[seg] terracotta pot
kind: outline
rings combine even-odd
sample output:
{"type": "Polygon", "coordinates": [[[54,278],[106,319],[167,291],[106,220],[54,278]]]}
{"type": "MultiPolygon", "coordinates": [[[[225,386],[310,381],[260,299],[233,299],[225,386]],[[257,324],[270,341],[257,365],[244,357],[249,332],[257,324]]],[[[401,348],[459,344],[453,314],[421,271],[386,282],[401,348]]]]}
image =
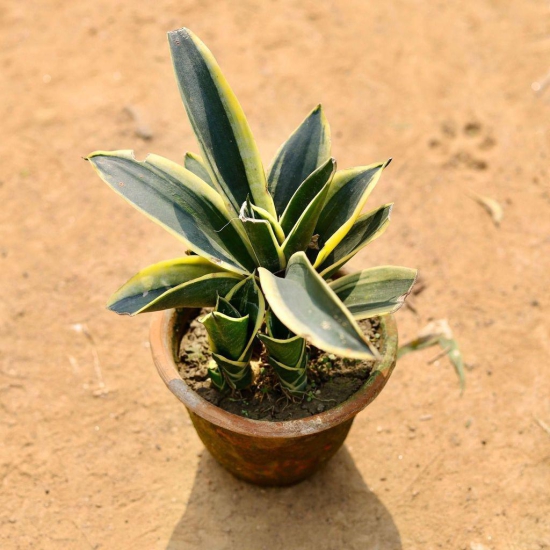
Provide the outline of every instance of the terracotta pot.
{"type": "Polygon", "coordinates": [[[176,359],[181,337],[199,310],[165,310],[155,314],[151,326],[150,339],[153,358],[161,378],[172,392],[186,407],[199,436],[208,450],[220,464],[238,478],[260,485],[289,485],[305,479],[327,462],[343,444],[355,416],[375,399],[385,385],[395,366],[397,346],[397,329],[392,315],[381,318],[383,357],[362,387],[351,398],[334,408],[304,419],[275,422],[252,420],[229,413],[205,400],[192,390],[179,375],[176,365],[176,359]]]}

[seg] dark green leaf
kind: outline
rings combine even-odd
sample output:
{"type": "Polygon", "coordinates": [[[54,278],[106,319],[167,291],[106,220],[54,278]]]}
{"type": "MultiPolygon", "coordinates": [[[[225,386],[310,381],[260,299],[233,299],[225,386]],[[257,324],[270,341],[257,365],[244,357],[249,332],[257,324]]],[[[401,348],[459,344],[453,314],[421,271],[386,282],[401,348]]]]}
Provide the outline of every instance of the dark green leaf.
{"type": "Polygon", "coordinates": [[[188,29],[184,28],[168,33],[174,68],[183,101],[192,126],[201,147],[204,160],[208,165],[214,178],[214,182],[226,198],[228,206],[236,215],[249,194],[252,198],[254,203],[274,215],[275,211],[271,197],[267,190],[267,184],[261,160],[251,132],[242,109],[212,54],[204,44],[188,29]]]}
{"type": "Polygon", "coordinates": [[[156,155],[150,155],[143,161],[136,161],[132,151],[95,152],[88,158],[100,176],[110,187],[138,209],[183,241],[195,252],[231,271],[242,273],[253,270],[255,266],[246,237],[243,239],[233,224],[220,196],[202,180],[184,168],[168,160],[156,155]]]}
{"type": "Polygon", "coordinates": [[[135,315],[136,314],[157,311],[174,308],[193,308],[210,307],[215,306],[218,294],[226,294],[242,280],[242,276],[232,273],[225,272],[210,274],[184,283],[162,293],[154,292],[150,295],[146,294],[143,298],[151,298],[149,302],[138,310],[139,302],[122,300],[116,304],[116,311],[113,307],[109,307],[118,313],[135,315]]]}
{"type": "Polygon", "coordinates": [[[212,356],[223,373],[224,377],[231,388],[238,390],[248,387],[252,382],[253,376],[249,361],[250,357],[247,357],[245,361],[233,361],[213,352],[212,356]]]}
{"type": "Polygon", "coordinates": [[[307,354],[304,348],[300,361],[295,367],[291,367],[281,362],[277,361],[273,355],[269,355],[268,361],[273,368],[283,388],[292,394],[299,395],[303,394],[307,385],[307,354]]]}
{"type": "Polygon", "coordinates": [[[290,367],[296,367],[298,364],[301,358],[305,348],[305,340],[298,336],[284,340],[277,339],[264,334],[258,334],[259,338],[265,346],[270,356],[272,356],[281,363],[290,367]]]}
{"type": "Polygon", "coordinates": [[[227,384],[225,379],[221,371],[214,360],[211,360],[211,364],[208,367],[208,374],[211,380],[212,386],[221,392],[225,391],[227,388],[227,384]]]}
{"type": "Polygon", "coordinates": [[[373,359],[377,353],[370,348],[355,320],[326,282],[314,270],[303,251],[294,255],[289,261],[284,279],[275,276],[263,268],[259,269],[260,279],[265,296],[270,306],[278,318],[294,333],[305,338],[322,350],[345,357],[361,359],[373,359]]]}
{"type": "Polygon", "coordinates": [[[417,271],[409,268],[392,266],[381,266],[360,271],[340,278],[330,283],[331,288],[353,315],[355,319],[363,319],[375,316],[393,313],[402,306],[416,279],[417,271]]]}
{"type": "Polygon", "coordinates": [[[256,283],[254,276],[250,276],[234,287],[225,297],[235,307],[240,314],[249,316],[248,335],[248,342],[242,355],[240,361],[251,351],[254,340],[264,321],[265,309],[265,303],[263,295],[256,283]]]}
{"type": "Polygon", "coordinates": [[[330,185],[329,180],[316,196],[309,204],[303,212],[283,243],[282,248],[286,258],[290,258],[294,253],[307,250],[311,242],[314,234],[314,230],[319,216],[323,208],[330,185]]]}
{"type": "Polygon", "coordinates": [[[230,317],[236,318],[240,318],[242,316],[235,307],[226,299],[219,295],[216,305],[215,310],[216,311],[230,317]]]}
{"type": "MultiPolygon", "coordinates": [[[[155,263],[142,270],[128,281],[112,295],[107,305],[108,308],[120,314],[136,314],[156,299],[170,290],[183,284],[191,282],[204,276],[216,273],[223,273],[230,278],[230,284],[235,285],[242,277],[227,272],[220,267],[199,256],[187,257],[155,263]]],[[[211,299],[210,293],[206,293],[205,298],[207,302],[211,299]]]]}
{"type": "Polygon", "coordinates": [[[255,217],[255,213],[250,204],[251,203],[244,203],[242,208],[239,217],[246,231],[252,246],[257,265],[263,267],[273,272],[277,272],[283,269],[286,265],[286,258],[279,244],[270,222],[264,219],[259,219],[255,217]]]}
{"type": "Polygon", "coordinates": [[[270,308],[266,313],[265,321],[268,334],[274,338],[282,340],[286,340],[291,338],[296,335],[282,323],[276,316],[270,308]]]}
{"type": "Polygon", "coordinates": [[[229,359],[235,361],[239,360],[248,340],[248,331],[249,317],[248,315],[238,318],[230,317],[216,311],[213,311],[205,316],[201,321],[207,330],[212,351],[229,359]]]}
{"type": "Polygon", "coordinates": [[[331,179],[336,169],[336,161],[331,158],[318,168],[309,176],[305,180],[296,191],[290,200],[281,218],[280,223],[283,231],[286,235],[291,231],[294,226],[308,206],[331,179]]]}
{"type": "Polygon", "coordinates": [[[315,262],[316,266],[320,265],[335,247],[340,243],[351,228],[358,217],[369,195],[378,181],[383,170],[389,163],[389,162],[375,164],[368,166],[339,171],[334,175],[324,207],[319,217],[315,231],[320,237],[320,243],[321,249],[315,262]]]}
{"type": "Polygon", "coordinates": [[[393,204],[387,204],[369,213],[359,216],[349,231],[333,250],[328,254],[323,262],[321,266],[315,266],[317,270],[324,278],[328,278],[348,261],[365,246],[380,236],[386,229],[388,225],[393,204]]]}
{"type": "Polygon", "coordinates": [[[217,191],[217,189],[210,176],[202,158],[202,157],[189,152],[187,152],[184,159],[184,167],[191,172],[207,183],[212,188],[217,191]]]}
{"type": "Polygon", "coordinates": [[[281,216],[290,200],[298,188],[311,173],[330,158],[330,130],[320,104],[308,116],[281,147],[277,153],[268,172],[268,182],[269,190],[274,199],[277,215],[281,216]]]}

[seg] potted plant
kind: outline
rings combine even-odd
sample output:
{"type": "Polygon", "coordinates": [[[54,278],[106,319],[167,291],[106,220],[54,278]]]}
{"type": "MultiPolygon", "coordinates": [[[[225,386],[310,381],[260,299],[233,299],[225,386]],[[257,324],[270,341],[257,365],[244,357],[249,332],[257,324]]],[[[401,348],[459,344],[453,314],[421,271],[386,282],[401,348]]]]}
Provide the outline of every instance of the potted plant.
{"type": "Polygon", "coordinates": [[[304,479],[329,459],[343,443],[355,416],[379,394],[396,364],[397,332],[392,313],[400,307],[416,279],[416,270],[402,267],[375,267],[338,277],[338,272],[348,260],[387,229],[392,205],[387,204],[362,215],[364,203],[390,161],[338,171],[330,150],[330,131],[321,106],[316,107],[280,148],[266,175],[244,113],[210,51],[191,31],[182,28],[168,34],[175,72],[187,113],[203,155],[186,154],[183,166],[153,154],[140,162],[131,151],[96,152],[86,157],[103,180],[116,192],[182,241],[189,250],[183,257],[149,266],[133,277],[112,296],[107,307],[119,314],[155,313],[151,329],[152,354],[159,373],[172,392],[184,403],[201,439],[216,459],[236,476],[260,484],[284,485],[304,479]],[[344,398],[323,400],[323,384],[334,383],[337,364],[339,373],[361,371],[360,382],[344,398]],[[248,407],[254,401],[279,407],[277,415],[253,416],[248,407]],[[199,365],[199,389],[187,372],[192,354],[199,365]],[[185,364],[179,364],[182,337],[191,347],[185,364]],[[298,409],[298,414],[285,416],[291,408],[298,409]],[[281,412],[280,402],[289,410],[281,412]]]}

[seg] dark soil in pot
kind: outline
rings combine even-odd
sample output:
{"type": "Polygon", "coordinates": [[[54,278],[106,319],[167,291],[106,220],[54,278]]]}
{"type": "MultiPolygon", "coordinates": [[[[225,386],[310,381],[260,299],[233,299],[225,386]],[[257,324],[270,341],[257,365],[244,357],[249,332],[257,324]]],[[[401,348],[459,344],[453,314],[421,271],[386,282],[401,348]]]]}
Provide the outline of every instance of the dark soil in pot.
{"type": "MultiPolygon", "coordinates": [[[[178,369],[181,376],[191,389],[208,401],[226,411],[250,419],[266,421],[281,421],[305,418],[331,409],[349,398],[360,389],[372,371],[373,363],[369,362],[345,359],[324,352],[314,347],[308,346],[309,357],[308,370],[308,385],[302,397],[292,397],[283,392],[274,375],[260,344],[251,364],[256,373],[255,382],[251,387],[240,392],[222,393],[211,387],[207,372],[207,367],[211,357],[206,331],[203,325],[197,320],[208,312],[204,309],[199,316],[191,321],[181,340],[180,347],[178,369]]],[[[365,335],[380,352],[380,321],[375,318],[361,321],[359,323],[365,335]]]]}

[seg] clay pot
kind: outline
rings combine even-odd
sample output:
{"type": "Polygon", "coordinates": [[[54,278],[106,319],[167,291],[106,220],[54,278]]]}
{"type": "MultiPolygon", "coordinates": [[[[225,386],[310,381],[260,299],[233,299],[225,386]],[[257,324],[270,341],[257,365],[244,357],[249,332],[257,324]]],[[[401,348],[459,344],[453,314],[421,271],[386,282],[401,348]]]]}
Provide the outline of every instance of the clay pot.
{"type": "Polygon", "coordinates": [[[185,405],[196,430],[207,449],[221,465],[238,478],[260,485],[288,485],[301,481],[316,471],[332,457],[344,442],[355,416],[375,399],[385,385],[395,366],[397,347],[397,329],[392,315],[381,318],[383,357],[362,387],[351,398],[332,409],[300,420],[273,422],[252,420],[229,413],[205,400],[192,390],[179,375],[176,365],[176,359],[182,334],[188,328],[190,320],[197,316],[198,310],[178,310],[168,310],[156,313],[151,326],[150,339],[154,362],[162,379],[175,396],[185,405]]]}

